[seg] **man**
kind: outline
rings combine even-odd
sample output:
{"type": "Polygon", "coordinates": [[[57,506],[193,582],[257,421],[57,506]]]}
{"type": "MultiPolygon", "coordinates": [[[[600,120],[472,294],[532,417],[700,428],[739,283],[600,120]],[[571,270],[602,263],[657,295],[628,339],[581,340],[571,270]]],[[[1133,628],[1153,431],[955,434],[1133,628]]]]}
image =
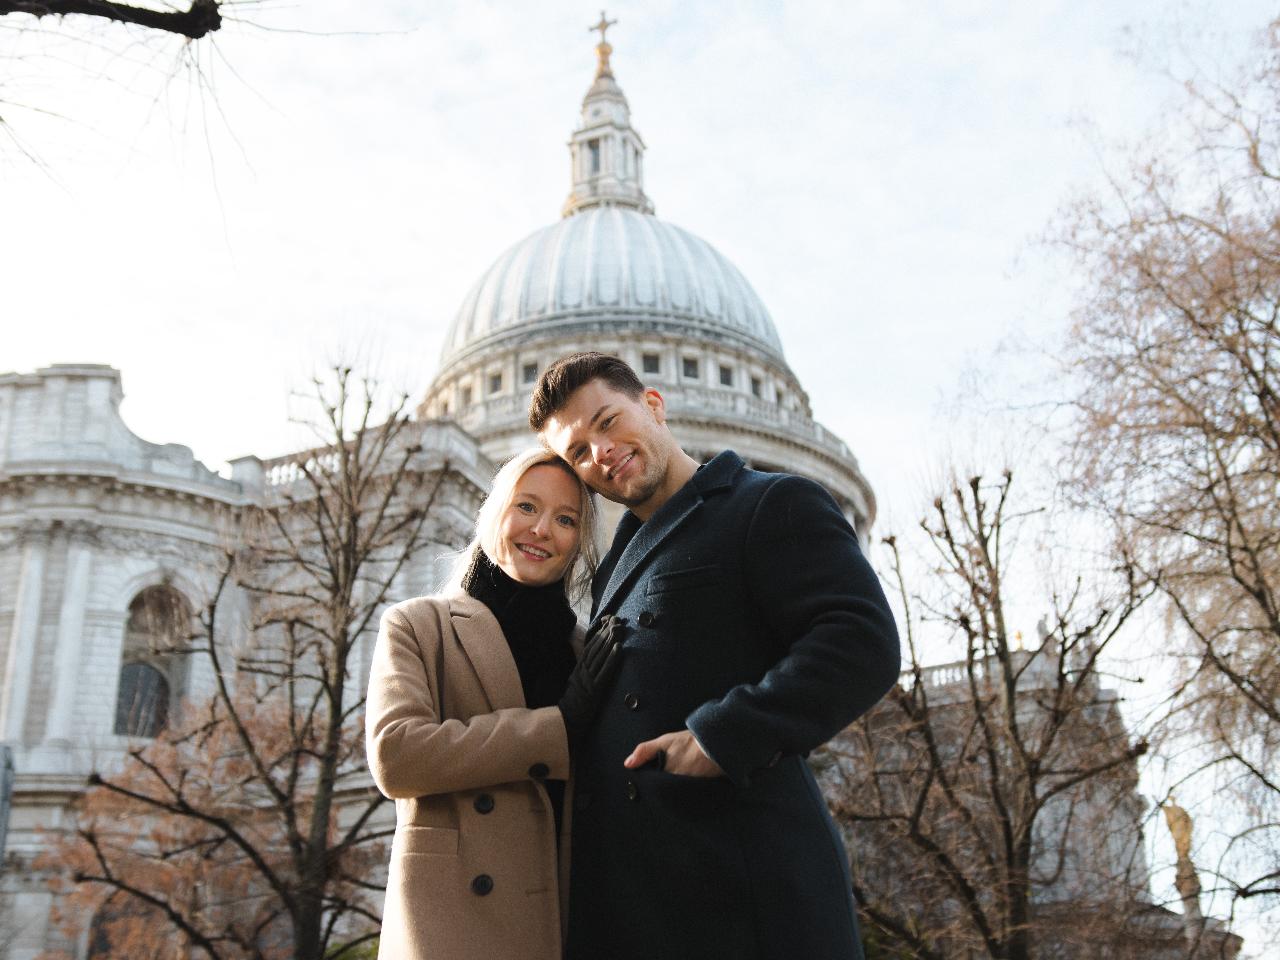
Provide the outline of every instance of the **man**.
{"type": "Polygon", "coordinates": [[[572,960],[706,960],[861,960],[847,857],[804,756],[875,704],[897,679],[899,667],[898,637],[889,607],[848,523],[826,490],[806,478],[752,471],[730,450],[701,466],[681,449],[667,426],[663,399],[618,358],[588,352],[563,358],[543,372],[531,399],[530,425],[593,490],[629,508],[593,583],[593,619],[611,612],[627,621],[621,662],[594,727],[576,752],[566,956],[572,960]]]}

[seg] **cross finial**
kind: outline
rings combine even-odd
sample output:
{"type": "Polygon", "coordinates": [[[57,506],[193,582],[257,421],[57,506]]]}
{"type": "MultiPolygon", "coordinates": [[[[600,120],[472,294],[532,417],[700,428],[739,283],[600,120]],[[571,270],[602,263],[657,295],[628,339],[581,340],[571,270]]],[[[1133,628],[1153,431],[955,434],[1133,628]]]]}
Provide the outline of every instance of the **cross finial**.
{"type": "Polygon", "coordinates": [[[608,20],[606,14],[602,9],[599,22],[589,27],[588,31],[598,31],[600,34],[600,43],[603,44],[607,42],[606,37],[606,31],[611,26],[616,25],[617,20],[608,20]]]}

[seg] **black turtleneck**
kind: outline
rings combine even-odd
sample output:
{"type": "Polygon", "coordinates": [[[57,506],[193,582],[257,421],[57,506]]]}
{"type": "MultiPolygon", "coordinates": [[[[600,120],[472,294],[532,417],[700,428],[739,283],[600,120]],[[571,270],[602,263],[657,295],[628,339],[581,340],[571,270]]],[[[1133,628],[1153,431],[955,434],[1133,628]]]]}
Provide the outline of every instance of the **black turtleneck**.
{"type": "Polygon", "coordinates": [[[527,586],[516,582],[482,552],[478,551],[477,561],[468,572],[462,586],[471,596],[485,604],[498,621],[516,663],[527,706],[533,708],[557,705],[576,661],[569,640],[577,619],[568,602],[563,581],[540,587],[527,586]]]}
{"type": "MultiPolygon", "coordinates": [[[[576,662],[570,640],[577,619],[568,602],[563,580],[539,588],[518,583],[490,560],[483,550],[477,550],[476,558],[463,580],[463,590],[486,606],[496,618],[510,649],[518,671],[527,707],[531,709],[558,705],[576,662]]],[[[564,782],[550,780],[545,782],[554,810],[557,836],[560,830],[564,782]]]]}

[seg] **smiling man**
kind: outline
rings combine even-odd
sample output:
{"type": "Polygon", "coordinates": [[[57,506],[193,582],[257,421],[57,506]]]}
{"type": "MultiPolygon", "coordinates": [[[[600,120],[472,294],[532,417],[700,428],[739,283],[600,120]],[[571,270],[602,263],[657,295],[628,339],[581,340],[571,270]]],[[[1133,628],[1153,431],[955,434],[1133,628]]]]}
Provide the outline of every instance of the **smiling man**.
{"type": "Polygon", "coordinates": [[[531,399],[530,425],[592,489],[628,508],[593,584],[593,619],[612,612],[628,622],[622,662],[593,729],[575,753],[567,956],[571,960],[732,957],[736,960],[859,960],[861,956],[845,851],[804,757],[874,705],[895,682],[899,668],[898,637],[886,600],[846,520],[826,490],[805,478],[751,470],[729,450],[701,466],[681,449],[667,425],[665,403],[623,361],[596,352],[566,356],[543,372],[531,399]]]}

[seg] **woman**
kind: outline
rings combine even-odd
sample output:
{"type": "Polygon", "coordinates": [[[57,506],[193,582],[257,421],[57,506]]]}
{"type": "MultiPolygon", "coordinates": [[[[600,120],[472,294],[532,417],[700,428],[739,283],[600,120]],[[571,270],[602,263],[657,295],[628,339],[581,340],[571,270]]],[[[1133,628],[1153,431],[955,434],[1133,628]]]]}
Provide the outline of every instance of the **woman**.
{"type": "Polygon", "coordinates": [[[392,846],[379,955],[382,960],[559,959],[561,954],[561,894],[557,850],[572,740],[591,722],[599,690],[616,665],[621,632],[613,620],[596,626],[583,642],[569,602],[569,584],[588,585],[594,568],[594,507],[588,490],[554,454],[540,448],[515,457],[500,470],[478,515],[476,539],[461,557],[443,594],[400,602],[384,614],[372,662],[366,720],[367,756],[377,788],[396,801],[397,825],[392,846]]]}

